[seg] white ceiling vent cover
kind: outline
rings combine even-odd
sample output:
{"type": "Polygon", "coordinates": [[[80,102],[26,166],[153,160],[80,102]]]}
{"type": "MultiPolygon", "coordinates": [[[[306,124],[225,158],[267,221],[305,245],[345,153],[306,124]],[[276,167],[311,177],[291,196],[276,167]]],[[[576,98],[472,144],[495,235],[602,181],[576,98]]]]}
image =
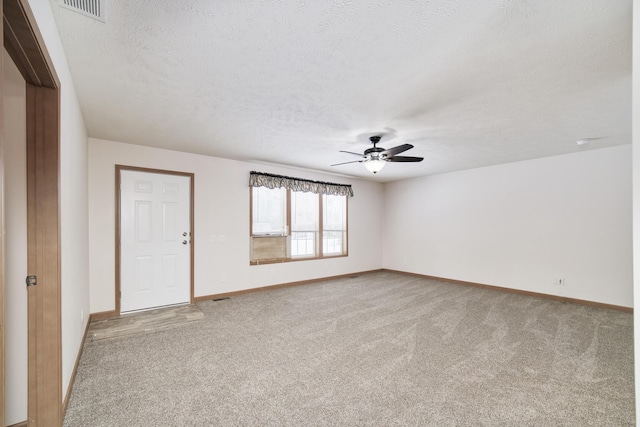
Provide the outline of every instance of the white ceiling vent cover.
{"type": "Polygon", "coordinates": [[[59,4],[63,7],[93,18],[105,23],[105,4],[106,0],[58,0],[59,4]]]}

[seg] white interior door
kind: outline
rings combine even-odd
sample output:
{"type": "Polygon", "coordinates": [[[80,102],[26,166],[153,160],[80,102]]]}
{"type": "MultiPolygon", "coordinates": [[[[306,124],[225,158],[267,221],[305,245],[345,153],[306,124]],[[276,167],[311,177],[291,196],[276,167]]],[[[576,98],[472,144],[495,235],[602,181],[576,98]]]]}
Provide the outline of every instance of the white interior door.
{"type": "Polygon", "coordinates": [[[190,285],[191,253],[190,194],[191,178],[186,176],[125,170],[120,170],[120,210],[120,267],[121,313],[157,307],[190,302],[190,285]]]}

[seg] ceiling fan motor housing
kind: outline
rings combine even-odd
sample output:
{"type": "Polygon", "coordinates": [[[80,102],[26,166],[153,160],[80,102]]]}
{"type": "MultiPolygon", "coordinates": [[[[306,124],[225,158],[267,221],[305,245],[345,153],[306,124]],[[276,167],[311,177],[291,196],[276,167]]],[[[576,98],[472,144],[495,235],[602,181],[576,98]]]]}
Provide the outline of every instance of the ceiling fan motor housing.
{"type": "Polygon", "coordinates": [[[373,143],[373,147],[364,151],[364,156],[369,158],[372,160],[383,160],[385,156],[382,156],[380,153],[386,150],[385,149],[380,147],[376,147],[376,144],[380,141],[381,137],[382,136],[372,136],[368,139],[373,143]]]}
{"type": "Polygon", "coordinates": [[[374,147],[369,149],[365,150],[364,155],[366,157],[368,157],[372,159],[381,159],[384,157],[380,153],[384,151],[385,151],[385,149],[380,147],[374,147]]]}

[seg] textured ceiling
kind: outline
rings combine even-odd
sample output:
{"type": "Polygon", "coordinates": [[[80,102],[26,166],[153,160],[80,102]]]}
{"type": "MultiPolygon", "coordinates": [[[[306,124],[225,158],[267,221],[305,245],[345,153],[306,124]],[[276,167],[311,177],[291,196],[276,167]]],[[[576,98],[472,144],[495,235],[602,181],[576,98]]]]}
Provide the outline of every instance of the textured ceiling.
{"type": "Polygon", "coordinates": [[[106,24],[60,7],[57,0],[50,0],[71,70],[88,131],[92,137],[235,159],[287,165],[386,181],[631,143],[631,0],[492,0],[374,1],[106,0],[106,24]],[[332,167],[328,165],[358,159],[339,150],[361,152],[370,147],[367,137],[379,133],[386,133],[380,145],[386,148],[409,142],[416,147],[402,155],[426,157],[422,163],[390,163],[375,177],[359,163],[332,167]],[[595,138],[586,148],[575,145],[579,138],[595,138]]]}

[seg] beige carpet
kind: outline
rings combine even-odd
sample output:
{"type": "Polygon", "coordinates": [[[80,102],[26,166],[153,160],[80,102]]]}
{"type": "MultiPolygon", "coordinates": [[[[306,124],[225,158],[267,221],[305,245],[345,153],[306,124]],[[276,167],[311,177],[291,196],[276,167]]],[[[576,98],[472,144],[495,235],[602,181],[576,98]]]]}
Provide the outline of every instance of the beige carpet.
{"type": "Polygon", "coordinates": [[[199,321],[141,335],[90,342],[86,342],[65,419],[64,426],[532,426],[634,426],[633,338],[631,314],[383,272],[357,277],[237,296],[225,301],[200,303],[205,318],[199,321]]]}

